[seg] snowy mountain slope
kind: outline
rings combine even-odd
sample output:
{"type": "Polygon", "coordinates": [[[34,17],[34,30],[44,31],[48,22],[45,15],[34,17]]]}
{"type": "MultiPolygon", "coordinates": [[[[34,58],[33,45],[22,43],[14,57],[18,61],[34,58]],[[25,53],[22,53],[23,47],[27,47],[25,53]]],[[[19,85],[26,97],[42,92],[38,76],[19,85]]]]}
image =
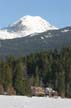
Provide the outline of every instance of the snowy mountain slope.
{"type": "Polygon", "coordinates": [[[0,40],[0,55],[1,59],[3,57],[4,59],[4,57],[12,55],[16,57],[28,55],[32,53],[37,53],[39,52],[48,51],[49,49],[54,50],[52,49],[57,49],[59,50],[64,47],[71,46],[71,27],[66,27],[68,28],[64,28],[57,30],[52,30],[42,33],[36,34],[33,36],[29,35],[29,36],[19,38],[11,39],[4,40],[0,40]]]}
{"type": "Polygon", "coordinates": [[[8,27],[1,30],[0,31],[0,55],[1,59],[3,57],[4,59],[4,57],[12,55],[17,57],[22,56],[28,55],[32,53],[36,53],[46,51],[48,51],[49,49],[54,50],[52,49],[57,49],[59,50],[64,47],[71,46],[71,27],[67,27],[59,29],[57,29],[53,26],[50,25],[50,24],[40,17],[36,16],[37,17],[26,16],[22,18],[18,21],[12,24],[8,27]]]}
{"type": "Polygon", "coordinates": [[[17,57],[28,55],[32,53],[36,53],[40,52],[47,51],[50,49],[58,49],[58,50],[64,47],[71,46],[71,27],[66,27],[68,28],[64,28],[57,30],[50,30],[46,32],[37,34],[34,34],[34,36],[29,35],[29,36],[18,38],[12,39],[8,39],[4,40],[0,39],[0,57],[4,58],[4,57],[8,56],[13,55],[17,57]]]}
{"type": "Polygon", "coordinates": [[[23,37],[27,36],[31,34],[31,35],[36,33],[40,33],[45,31],[57,29],[57,28],[48,23],[47,21],[42,18],[38,16],[25,16],[19,19],[19,20],[5,28],[0,30],[0,39],[12,39],[16,38],[23,37]]]}
{"type": "Polygon", "coordinates": [[[58,98],[54,99],[56,98],[42,97],[33,97],[19,96],[0,96],[0,108],[71,108],[71,99],[69,99],[63,98],[65,99],[58,98]]]}

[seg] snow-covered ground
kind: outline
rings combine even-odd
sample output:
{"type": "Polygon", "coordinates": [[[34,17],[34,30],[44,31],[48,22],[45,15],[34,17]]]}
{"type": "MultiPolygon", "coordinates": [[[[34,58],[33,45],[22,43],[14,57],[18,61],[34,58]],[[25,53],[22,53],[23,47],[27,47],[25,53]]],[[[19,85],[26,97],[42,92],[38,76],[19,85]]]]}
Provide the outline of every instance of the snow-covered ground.
{"type": "Polygon", "coordinates": [[[19,96],[0,96],[0,108],[71,108],[71,100],[69,99],[64,99],[58,98],[54,99],[56,98],[42,97],[33,97],[19,96]]]}

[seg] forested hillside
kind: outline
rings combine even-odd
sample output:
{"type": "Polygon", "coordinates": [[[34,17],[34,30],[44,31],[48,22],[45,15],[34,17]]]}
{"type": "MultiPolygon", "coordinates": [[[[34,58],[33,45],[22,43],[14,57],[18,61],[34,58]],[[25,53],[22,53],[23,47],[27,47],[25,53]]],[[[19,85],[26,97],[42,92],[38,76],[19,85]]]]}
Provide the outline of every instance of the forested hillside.
{"type": "Polygon", "coordinates": [[[28,56],[18,58],[11,56],[10,56],[5,59],[0,59],[0,94],[3,94],[4,90],[6,92],[8,92],[8,94],[26,95],[31,95],[31,86],[37,86],[46,87],[50,87],[57,91],[58,93],[58,95],[62,96],[71,97],[71,48],[64,48],[60,51],[57,51],[56,49],[53,51],[43,52],[32,54],[28,56]]]}

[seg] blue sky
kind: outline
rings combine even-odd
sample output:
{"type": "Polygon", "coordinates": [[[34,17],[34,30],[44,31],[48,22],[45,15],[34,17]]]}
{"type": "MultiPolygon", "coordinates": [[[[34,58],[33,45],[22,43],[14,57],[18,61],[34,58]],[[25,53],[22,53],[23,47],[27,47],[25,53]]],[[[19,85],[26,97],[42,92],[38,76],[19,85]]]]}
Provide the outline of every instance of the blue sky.
{"type": "Polygon", "coordinates": [[[42,17],[47,20],[52,24],[55,25],[55,26],[60,28],[61,27],[67,26],[71,26],[71,0],[0,0],[0,28],[3,27],[7,26],[12,23],[19,19],[21,17],[27,15],[32,15],[36,16],[37,15],[42,17]]]}

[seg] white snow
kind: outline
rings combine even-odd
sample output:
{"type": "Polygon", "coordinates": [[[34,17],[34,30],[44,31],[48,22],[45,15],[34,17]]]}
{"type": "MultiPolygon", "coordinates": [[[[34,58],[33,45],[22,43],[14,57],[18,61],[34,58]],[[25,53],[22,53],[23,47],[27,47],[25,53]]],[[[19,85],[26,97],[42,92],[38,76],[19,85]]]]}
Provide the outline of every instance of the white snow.
{"type": "Polygon", "coordinates": [[[52,37],[52,34],[51,33],[47,33],[49,34],[44,36],[45,38],[52,37]]]}
{"type": "Polygon", "coordinates": [[[60,32],[67,32],[71,30],[65,29],[60,32]]]}
{"type": "Polygon", "coordinates": [[[44,38],[42,35],[41,37],[42,41],[44,38]]]}
{"type": "Polygon", "coordinates": [[[40,33],[45,31],[57,29],[57,28],[52,25],[42,18],[38,16],[25,16],[19,19],[19,20],[5,28],[6,29],[1,29],[0,32],[0,39],[11,39],[16,38],[23,37],[27,36],[31,34],[31,35],[36,33],[40,33]]]}
{"type": "Polygon", "coordinates": [[[19,96],[0,96],[0,108],[71,108],[71,99],[66,99],[56,98],[42,97],[33,97],[19,96]]]}

